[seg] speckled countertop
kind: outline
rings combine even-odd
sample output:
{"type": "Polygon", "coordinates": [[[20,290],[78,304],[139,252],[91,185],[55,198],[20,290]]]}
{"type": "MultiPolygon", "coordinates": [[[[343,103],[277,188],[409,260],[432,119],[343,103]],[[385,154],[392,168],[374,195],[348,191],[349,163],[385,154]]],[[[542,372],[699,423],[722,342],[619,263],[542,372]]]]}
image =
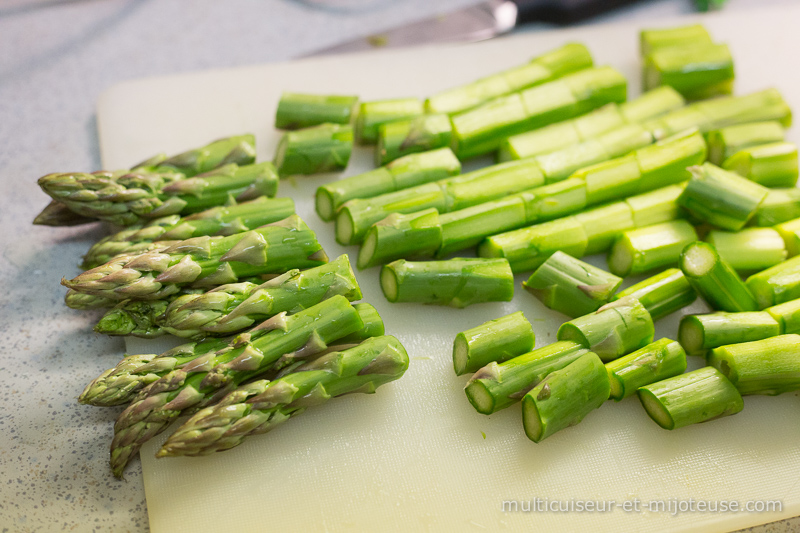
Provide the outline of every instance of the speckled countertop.
{"type": "MultiPolygon", "coordinates": [[[[75,275],[81,254],[104,233],[97,225],[63,229],[31,226],[30,221],[47,202],[34,180],[47,172],[97,169],[99,162],[94,111],[97,96],[109,86],[127,79],[185,71],[286,60],[355,36],[375,32],[403,22],[470,4],[476,0],[328,0],[343,7],[335,12],[314,6],[322,0],[60,0],[1,0],[0,7],[0,226],[0,370],[5,382],[0,397],[0,532],[100,531],[137,532],[148,530],[145,499],[138,462],[129,467],[125,481],[116,481],[107,470],[107,447],[118,410],[79,406],[75,400],[85,383],[118,361],[123,351],[123,341],[95,335],[91,328],[98,315],[68,310],[62,303],[64,291],[58,284],[60,277],[75,275]]],[[[690,10],[688,0],[666,0],[642,3],[603,18],[607,20],[649,20],[690,10]]],[[[731,0],[728,9],[751,9],[792,0],[731,0]]],[[[800,531],[800,518],[751,529],[755,531],[800,531]]]]}

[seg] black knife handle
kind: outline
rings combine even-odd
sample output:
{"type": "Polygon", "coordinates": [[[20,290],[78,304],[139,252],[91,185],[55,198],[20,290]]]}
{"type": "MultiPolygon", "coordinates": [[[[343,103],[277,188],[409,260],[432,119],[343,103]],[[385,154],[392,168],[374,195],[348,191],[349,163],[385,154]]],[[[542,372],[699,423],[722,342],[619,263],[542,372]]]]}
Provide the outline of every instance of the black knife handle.
{"type": "Polygon", "coordinates": [[[517,24],[532,22],[548,22],[561,25],[575,23],[639,0],[512,0],[518,7],[517,24]]]}

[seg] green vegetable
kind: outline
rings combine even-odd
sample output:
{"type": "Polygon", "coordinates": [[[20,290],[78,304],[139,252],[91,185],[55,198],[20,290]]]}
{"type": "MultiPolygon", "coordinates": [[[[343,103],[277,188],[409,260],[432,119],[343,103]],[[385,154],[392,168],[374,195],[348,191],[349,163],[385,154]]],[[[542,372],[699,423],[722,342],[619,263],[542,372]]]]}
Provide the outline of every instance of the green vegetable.
{"type": "MultiPolygon", "coordinates": [[[[785,247],[784,252],[788,253],[788,256],[792,257],[800,254],[800,218],[781,223],[774,226],[774,231],[776,231],[783,241],[785,247]]],[[[773,244],[774,248],[777,249],[777,244],[773,244]]]]}
{"type": "Polygon", "coordinates": [[[452,128],[449,117],[444,114],[419,115],[410,119],[386,123],[379,126],[377,144],[375,152],[375,165],[384,165],[402,156],[451,146],[452,128]]]}
{"type": "Polygon", "coordinates": [[[395,99],[365,102],[361,102],[356,122],[355,137],[359,144],[376,144],[378,137],[379,127],[383,124],[395,121],[409,119],[424,114],[424,106],[422,101],[416,98],[400,98],[395,99]]]}
{"type": "Polygon", "coordinates": [[[721,95],[731,94],[735,77],[733,59],[727,44],[702,44],[692,43],[681,45],[662,47],[650,51],[644,58],[643,80],[645,89],[651,89],[663,85],[671,86],[689,100],[698,100],[721,95]]]}
{"type": "Polygon", "coordinates": [[[783,262],[787,257],[787,249],[781,234],[776,229],[768,228],[746,228],[738,232],[731,232],[719,230],[712,230],[707,234],[706,241],[715,247],[721,259],[738,271],[759,271],[783,262]]]}
{"type": "Polygon", "coordinates": [[[681,374],[686,370],[687,363],[686,354],[679,343],[666,338],[662,338],[632,353],[605,364],[610,380],[610,397],[618,401],[635,394],[638,388],[661,380],[681,374]]]}
{"type": "Polygon", "coordinates": [[[286,132],[282,137],[276,150],[275,159],[275,165],[280,175],[285,176],[301,174],[308,175],[343,170],[349,162],[353,144],[353,128],[348,124],[343,125],[326,123],[294,131],[286,132]]]}
{"type": "Polygon", "coordinates": [[[732,171],[766,187],[794,187],[798,179],[798,155],[797,148],[794,144],[785,142],[775,142],[746,148],[734,154],[723,162],[722,168],[732,171]]]}
{"type": "Polygon", "coordinates": [[[457,334],[453,346],[453,364],[456,375],[462,375],[469,372],[475,372],[481,368],[493,362],[502,363],[532,350],[535,342],[535,336],[530,323],[524,316],[523,312],[519,311],[493,320],[457,334]]]}
{"type": "Polygon", "coordinates": [[[771,189],[767,191],[767,195],[759,205],[753,218],[754,225],[762,227],[771,226],[798,218],[800,218],[800,188],[789,188],[785,189],[771,189]]]}
{"type": "Polygon", "coordinates": [[[749,342],[718,347],[712,350],[708,357],[708,363],[726,376],[742,395],[756,394],[775,395],[800,389],[800,335],[792,334],[777,336],[749,342]]]}
{"type": "Polygon", "coordinates": [[[52,199],[48,204],[33,220],[33,225],[41,225],[57,227],[81,225],[97,221],[93,218],[84,216],[74,212],[65,205],[52,199]]]}
{"type": "Polygon", "coordinates": [[[631,286],[613,296],[610,301],[614,301],[628,297],[638,300],[648,310],[654,322],[689,305],[695,301],[697,295],[680,269],[671,268],[631,286]]]}
{"type": "Polygon", "coordinates": [[[708,161],[719,166],[732,155],[744,149],[759,145],[782,141],[784,140],[784,129],[778,121],[765,121],[748,123],[731,126],[708,132],[707,136],[708,146],[708,161]]]}
{"type": "Polygon", "coordinates": [[[682,219],[624,231],[615,241],[608,255],[608,263],[610,271],[623,277],[677,264],[681,257],[681,253],[687,245],[697,240],[697,234],[692,225],[682,219]]]}
{"type": "Polygon", "coordinates": [[[757,312],[741,312],[731,313],[721,312],[703,315],[688,315],[682,318],[680,323],[678,337],[681,344],[689,355],[697,355],[704,356],[709,350],[726,345],[753,341],[782,334],[781,325],[766,310],[757,312]]]}
{"type": "Polygon", "coordinates": [[[664,28],[644,30],[640,31],[640,53],[643,58],[656,50],[678,46],[684,46],[693,45],[700,46],[712,44],[712,39],[705,27],[700,24],[669,28],[664,28]]]}
{"type": "Polygon", "coordinates": [[[746,311],[755,311],[759,308],[753,295],[734,269],[728,263],[721,259],[715,248],[710,244],[702,242],[694,242],[685,247],[680,257],[680,265],[682,270],[690,283],[712,308],[723,311],[733,312],[746,311]]]}
{"type": "Polygon", "coordinates": [[[760,309],[800,298],[800,256],[796,256],[784,262],[752,275],[746,279],[746,285],[754,297],[760,309]]]}
{"type": "Polygon", "coordinates": [[[279,101],[276,113],[275,122],[275,128],[292,130],[311,127],[326,123],[339,124],[350,124],[358,104],[358,96],[352,96],[305,94],[284,92],[279,101]]]}

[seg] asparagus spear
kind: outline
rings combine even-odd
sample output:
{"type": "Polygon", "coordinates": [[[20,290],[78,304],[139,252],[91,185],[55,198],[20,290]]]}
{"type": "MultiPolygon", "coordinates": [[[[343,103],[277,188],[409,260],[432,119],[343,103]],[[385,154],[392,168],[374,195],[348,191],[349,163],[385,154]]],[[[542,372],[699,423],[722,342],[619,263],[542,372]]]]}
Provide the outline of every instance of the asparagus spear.
{"type": "Polygon", "coordinates": [[[738,271],[759,271],[783,262],[787,257],[787,248],[783,238],[779,232],[771,228],[746,228],[738,232],[731,232],[719,230],[711,230],[706,237],[706,241],[716,249],[721,259],[738,271]]]}
{"type": "Polygon", "coordinates": [[[734,269],[726,262],[722,260],[714,247],[708,243],[700,242],[694,242],[685,247],[680,257],[680,265],[682,270],[690,283],[695,289],[709,304],[714,309],[731,312],[744,311],[755,311],[759,308],[753,295],[734,269]]]}
{"type": "Polygon", "coordinates": [[[753,218],[754,225],[762,227],[771,226],[794,219],[800,218],[800,188],[789,188],[785,189],[771,189],[767,191],[767,195],[759,205],[753,218]]]}
{"type": "Polygon", "coordinates": [[[380,125],[378,129],[378,135],[375,153],[375,165],[384,165],[402,156],[451,146],[452,128],[449,117],[445,114],[431,114],[418,116],[410,119],[392,122],[380,125]]]}
{"type": "Polygon", "coordinates": [[[442,229],[438,212],[434,207],[406,215],[395,213],[370,226],[358,255],[357,266],[361,269],[388,263],[402,258],[431,257],[440,249],[442,242],[442,229]]]}
{"type": "Polygon", "coordinates": [[[644,58],[644,70],[643,74],[644,88],[649,89],[663,85],[668,85],[674,88],[689,100],[699,100],[732,93],[735,75],[733,60],[728,46],[724,44],[709,44],[699,45],[693,43],[679,46],[660,47],[649,52],[644,58]]]}
{"type": "Polygon", "coordinates": [[[359,98],[355,96],[307,94],[284,92],[281,96],[277,108],[275,119],[275,128],[292,130],[310,127],[326,123],[341,124],[350,124],[357,107],[359,98]]]}
{"type": "Polygon", "coordinates": [[[160,252],[151,252],[106,264],[85,272],[71,280],[62,279],[62,284],[77,291],[120,300],[126,299],[149,300],[161,299],[191,284],[193,288],[210,287],[226,283],[232,283],[243,277],[271,273],[281,273],[292,268],[307,268],[326,263],[327,259],[313,232],[299,217],[293,215],[286,219],[251,231],[224,237],[198,237],[182,241],[160,252]]]}
{"type": "Polygon", "coordinates": [[[708,132],[707,136],[708,148],[708,161],[719,166],[732,155],[744,149],[764,144],[784,141],[784,129],[778,121],[764,121],[735,125],[708,132]]]}
{"type": "Polygon", "coordinates": [[[514,279],[507,261],[500,259],[470,259],[459,258],[446,261],[414,262],[400,260],[390,263],[382,268],[380,278],[381,288],[387,300],[393,303],[400,302],[412,302],[443,305],[459,308],[463,308],[473,304],[497,301],[510,301],[513,296],[514,279]]]}
{"type": "Polygon", "coordinates": [[[316,211],[323,220],[329,221],[334,219],[336,213],[345,202],[358,198],[369,198],[426,184],[459,174],[461,170],[461,164],[449,148],[441,148],[436,150],[402,157],[381,168],[330,183],[319,187],[316,192],[316,211]]]}
{"type": "Polygon", "coordinates": [[[726,345],[754,341],[782,334],[781,325],[766,310],[758,312],[737,312],[733,313],[721,312],[703,315],[687,315],[681,319],[678,336],[680,342],[689,355],[696,355],[705,356],[709,350],[726,345]]]}
{"type": "Polygon", "coordinates": [[[82,293],[69,289],[65,296],[65,303],[69,308],[79,310],[86,310],[110,308],[115,306],[118,302],[118,300],[82,293]]]}
{"type": "Polygon", "coordinates": [[[562,252],[558,251],[552,255],[523,283],[523,287],[539,299],[547,307],[563,313],[573,318],[595,311],[603,305],[607,303],[622,282],[620,278],[562,252]]]}
{"type": "Polygon", "coordinates": [[[398,340],[390,336],[370,338],[354,348],[327,354],[313,361],[300,365],[291,373],[274,381],[260,380],[242,386],[222,398],[218,404],[201,410],[189,419],[172,434],[157,453],[157,457],[174,456],[199,456],[230,449],[238,445],[248,436],[267,432],[283,422],[313,406],[342,395],[355,392],[374,393],[381,385],[399,379],[408,368],[409,359],[405,349],[398,340]]]}
{"type": "Polygon", "coordinates": [[[579,423],[590,412],[598,408],[608,399],[610,389],[608,373],[597,355],[591,352],[582,356],[562,369],[552,372],[522,398],[522,409],[523,425],[528,438],[537,443],[561,430],[579,423]]]}
{"type": "Polygon", "coordinates": [[[593,63],[590,53],[585,46],[579,43],[570,43],[551,51],[532,59],[529,63],[483,78],[462,86],[440,92],[428,98],[425,103],[427,112],[453,114],[466,111],[495,98],[547,82],[576,71],[591,67],[593,63]]]}
{"type": "Polygon", "coordinates": [[[757,308],[761,309],[800,298],[800,256],[796,256],[784,262],[752,275],[746,279],[746,285],[757,302],[757,308]]]}
{"type": "Polygon", "coordinates": [[[695,291],[691,286],[681,270],[675,268],[671,268],[644,280],[612,296],[611,301],[615,301],[628,297],[636,299],[646,308],[654,322],[668,315],[693,303],[697,296],[695,291]]]}
{"type": "Polygon", "coordinates": [[[670,430],[738,413],[743,409],[743,402],[740,394],[732,383],[714,367],[705,367],[700,369],[640,387],[637,392],[640,400],[648,415],[662,428],[670,430]]]}
{"type": "Polygon", "coordinates": [[[395,121],[407,119],[424,114],[424,105],[422,101],[416,98],[400,98],[396,99],[366,102],[361,103],[356,121],[355,138],[359,144],[376,144],[380,125],[395,121]]]}
{"type": "Polygon", "coordinates": [[[535,342],[535,336],[530,323],[524,316],[522,312],[518,311],[514,313],[495,319],[460,333],[456,335],[453,346],[453,364],[456,375],[462,375],[469,372],[476,372],[481,368],[493,362],[502,363],[532,350],[535,342]]]}
{"type": "Polygon", "coordinates": [[[118,302],[115,306],[104,314],[93,329],[96,333],[111,335],[130,335],[145,338],[152,338],[160,336],[166,333],[159,320],[174,299],[186,293],[194,294],[203,293],[200,289],[181,291],[162,300],[146,301],[126,301],[118,302]]]}
{"type": "MultiPolygon", "coordinates": [[[[774,231],[778,233],[783,242],[784,259],[788,254],[789,258],[800,254],[800,218],[780,223],[774,226],[774,231]]],[[[779,249],[776,241],[772,246],[775,250],[779,249]]],[[[769,240],[770,243],[774,241],[769,240]]]]}
{"type": "Polygon", "coordinates": [[[95,222],[96,218],[86,217],[74,212],[65,205],[52,199],[49,204],[34,218],[33,225],[43,225],[57,227],[82,225],[88,223],[95,222]]]}
{"type": "Polygon", "coordinates": [[[231,164],[242,166],[250,165],[255,162],[255,137],[251,134],[246,134],[219,139],[201,147],[192,149],[164,159],[159,156],[155,156],[132,167],[133,169],[150,168],[155,171],[172,170],[179,172],[189,178],[231,164]]]}
{"type": "Polygon", "coordinates": [[[353,143],[353,128],[348,124],[343,125],[326,123],[299,130],[286,132],[281,138],[276,151],[274,164],[282,177],[291,175],[304,174],[304,175],[338,171],[345,169],[350,159],[353,143]]]}
{"type": "Polygon", "coordinates": [[[800,335],[791,334],[777,336],[749,342],[718,347],[712,350],[708,357],[708,364],[714,367],[724,374],[742,395],[756,394],[775,395],[800,389],[800,335]]]}
{"type": "Polygon", "coordinates": [[[611,272],[623,277],[677,264],[685,247],[698,239],[697,234],[692,225],[682,219],[625,231],[616,239],[608,255],[608,264],[611,272]]]}
{"type": "Polygon", "coordinates": [[[653,341],[654,327],[652,318],[645,308],[639,301],[632,298],[627,298],[612,302],[602,307],[596,312],[576,318],[561,325],[557,333],[558,340],[566,340],[579,343],[596,354],[604,361],[610,361],[645,346],[653,341]]]}
{"type": "Polygon", "coordinates": [[[800,333],[800,299],[792,300],[766,308],[765,311],[771,315],[780,325],[780,333],[785,334],[800,333]]]}
{"type": "Polygon", "coordinates": [[[643,58],[655,50],[677,46],[697,45],[699,46],[711,44],[713,42],[707,30],[700,24],[670,28],[649,29],[640,31],[640,53],[643,58]]]}
{"type": "Polygon", "coordinates": [[[767,144],[750,147],[737,152],[723,162],[722,168],[732,171],[766,187],[794,187],[798,179],[798,156],[796,144],[784,142],[776,142],[767,144]]]}
{"type": "Polygon", "coordinates": [[[610,380],[610,397],[618,401],[633,395],[639,387],[681,374],[686,370],[687,363],[685,351],[678,342],[666,338],[662,338],[632,353],[605,364],[610,380]]]}
{"type": "Polygon", "coordinates": [[[488,415],[503,409],[520,400],[527,392],[540,383],[549,374],[566,366],[586,354],[590,352],[579,343],[568,341],[559,341],[500,363],[492,362],[476,371],[465,387],[465,392],[470,402],[479,413],[488,415]]]}

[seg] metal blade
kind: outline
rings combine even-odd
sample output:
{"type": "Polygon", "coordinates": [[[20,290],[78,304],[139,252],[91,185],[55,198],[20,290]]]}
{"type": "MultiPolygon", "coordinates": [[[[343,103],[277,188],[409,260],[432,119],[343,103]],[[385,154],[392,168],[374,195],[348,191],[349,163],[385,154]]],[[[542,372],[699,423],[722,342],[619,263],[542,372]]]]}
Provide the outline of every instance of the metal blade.
{"type": "Polygon", "coordinates": [[[514,28],[517,20],[517,5],[509,0],[487,0],[489,1],[460,10],[392,29],[382,33],[360,38],[311,53],[303,57],[318,56],[433,43],[450,42],[466,42],[484,40],[509,31],[514,28]]]}

